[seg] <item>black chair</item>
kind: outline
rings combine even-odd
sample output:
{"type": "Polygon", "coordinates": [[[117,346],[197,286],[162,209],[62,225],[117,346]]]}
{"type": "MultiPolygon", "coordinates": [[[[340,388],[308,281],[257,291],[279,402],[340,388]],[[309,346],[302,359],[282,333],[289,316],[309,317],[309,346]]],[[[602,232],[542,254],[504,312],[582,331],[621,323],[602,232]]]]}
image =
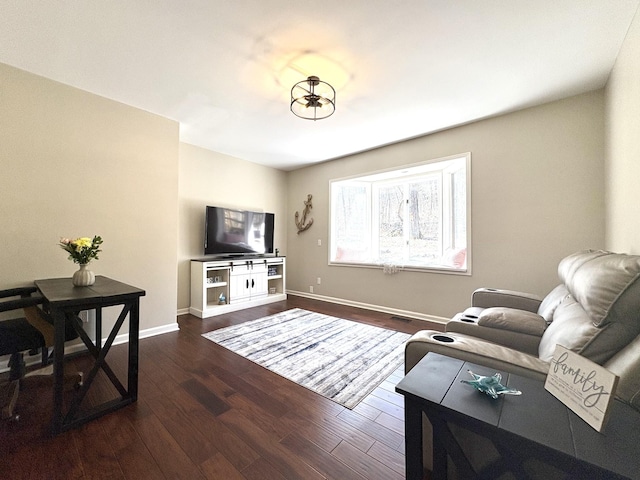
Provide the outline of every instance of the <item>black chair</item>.
{"type": "MultiPolygon", "coordinates": [[[[18,396],[20,379],[24,377],[26,370],[24,359],[24,352],[28,351],[33,354],[37,354],[39,349],[42,356],[41,362],[43,367],[48,364],[49,356],[49,347],[53,346],[54,340],[54,330],[52,318],[37,306],[43,302],[42,296],[35,294],[38,290],[34,287],[23,287],[0,291],[0,304],[0,312],[10,312],[18,310],[22,310],[24,317],[0,320],[0,356],[10,355],[9,364],[9,377],[8,382],[0,387],[0,405],[2,418],[18,418],[14,411],[18,396]]],[[[74,328],[69,322],[65,327],[65,337],[67,341],[79,337],[74,328]]]]}

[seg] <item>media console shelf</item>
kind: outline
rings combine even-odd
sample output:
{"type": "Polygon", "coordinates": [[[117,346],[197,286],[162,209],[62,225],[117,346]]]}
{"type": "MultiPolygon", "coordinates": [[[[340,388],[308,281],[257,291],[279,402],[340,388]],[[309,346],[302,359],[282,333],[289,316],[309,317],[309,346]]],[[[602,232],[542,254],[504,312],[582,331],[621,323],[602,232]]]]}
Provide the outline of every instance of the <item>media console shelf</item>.
{"type": "Polygon", "coordinates": [[[216,260],[200,259],[191,259],[191,299],[189,312],[200,318],[205,318],[238,310],[280,301],[286,299],[286,282],[285,257],[265,257],[263,258],[216,260]],[[219,302],[222,294],[224,298],[224,303],[219,302]]]}

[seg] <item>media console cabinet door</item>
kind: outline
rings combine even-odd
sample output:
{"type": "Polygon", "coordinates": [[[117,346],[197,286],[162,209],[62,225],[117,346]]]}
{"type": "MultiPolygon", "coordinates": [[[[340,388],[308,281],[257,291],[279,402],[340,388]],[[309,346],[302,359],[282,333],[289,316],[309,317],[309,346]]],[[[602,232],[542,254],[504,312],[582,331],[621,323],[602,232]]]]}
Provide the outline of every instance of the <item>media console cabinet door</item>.
{"type": "Polygon", "coordinates": [[[239,271],[237,269],[230,274],[230,284],[229,299],[230,303],[237,303],[249,298],[250,296],[250,290],[249,285],[251,276],[249,272],[243,269],[239,271]]]}
{"type": "Polygon", "coordinates": [[[267,279],[267,266],[263,263],[255,263],[247,262],[246,264],[234,265],[230,273],[230,283],[229,300],[232,304],[246,301],[261,296],[266,296],[268,292],[267,279]]]}

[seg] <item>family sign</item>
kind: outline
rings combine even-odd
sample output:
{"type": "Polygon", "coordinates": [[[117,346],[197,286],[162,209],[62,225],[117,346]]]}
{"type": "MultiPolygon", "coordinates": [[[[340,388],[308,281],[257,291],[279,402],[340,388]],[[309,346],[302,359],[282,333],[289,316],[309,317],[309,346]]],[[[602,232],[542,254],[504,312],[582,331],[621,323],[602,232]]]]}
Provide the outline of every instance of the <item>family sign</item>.
{"type": "Polygon", "coordinates": [[[548,391],[596,430],[600,432],[605,424],[607,413],[619,378],[599,365],[557,344],[546,380],[544,388],[548,391]]]}

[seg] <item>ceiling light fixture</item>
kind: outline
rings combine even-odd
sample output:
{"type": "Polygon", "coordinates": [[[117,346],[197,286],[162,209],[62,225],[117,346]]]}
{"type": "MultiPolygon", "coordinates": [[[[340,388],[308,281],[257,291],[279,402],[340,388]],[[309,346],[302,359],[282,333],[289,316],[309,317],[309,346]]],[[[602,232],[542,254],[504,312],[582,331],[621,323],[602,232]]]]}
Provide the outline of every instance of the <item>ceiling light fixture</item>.
{"type": "Polygon", "coordinates": [[[304,119],[315,120],[323,119],[332,115],[335,110],[335,89],[329,84],[321,80],[316,76],[309,76],[306,80],[296,83],[291,90],[291,99],[290,110],[297,116],[304,119]]]}

